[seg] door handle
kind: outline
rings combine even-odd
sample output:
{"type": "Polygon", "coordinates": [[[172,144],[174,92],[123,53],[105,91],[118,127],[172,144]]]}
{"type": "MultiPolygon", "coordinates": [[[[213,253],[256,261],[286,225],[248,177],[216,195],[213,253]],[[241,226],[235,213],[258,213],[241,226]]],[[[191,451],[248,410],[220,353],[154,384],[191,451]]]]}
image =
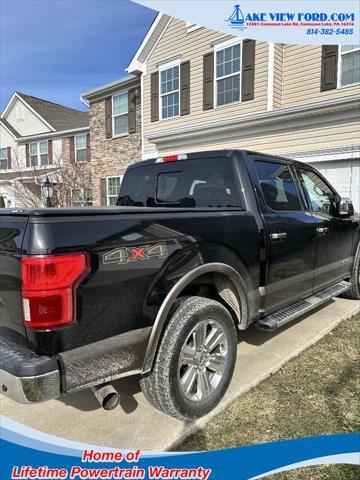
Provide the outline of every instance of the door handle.
{"type": "Polygon", "coordinates": [[[287,237],[287,233],[285,232],[278,232],[276,233],[271,233],[270,236],[271,240],[281,240],[286,238],[287,237]]]}
{"type": "Polygon", "coordinates": [[[318,234],[324,234],[328,233],[329,229],[328,227],[317,227],[316,231],[317,231],[318,234]]]}

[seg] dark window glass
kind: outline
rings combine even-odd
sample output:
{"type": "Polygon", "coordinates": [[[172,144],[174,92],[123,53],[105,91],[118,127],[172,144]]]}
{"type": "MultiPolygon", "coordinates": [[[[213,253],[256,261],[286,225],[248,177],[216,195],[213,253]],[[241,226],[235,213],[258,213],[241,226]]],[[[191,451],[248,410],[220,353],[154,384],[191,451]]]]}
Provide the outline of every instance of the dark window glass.
{"type": "Polygon", "coordinates": [[[301,179],[303,183],[305,191],[307,195],[311,210],[315,211],[319,211],[329,213],[333,213],[334,211],[336,200],[336,195],[330,188],[322,179],[318,174],[312,171],[300,168],[299,170],[301,179]]]}
{"type": "Polygon", "coordinates": [[[170,164],[159,164],[131,169],[125,175],[117,205],[127,205],[195,208],[198,207],[223,208],[239,206],[236,197],[231,165],[229,159],[206,159],[177,161],[170,164]]]}
{"type": "Polygon", "coordinates": [[[301,205],[298,192],[290,170],[287,165],[272,162],[256,161],[255,164],[263,195],[266,205],[273,210],[278,211],[288,211],[301,210],[301,205]]]}

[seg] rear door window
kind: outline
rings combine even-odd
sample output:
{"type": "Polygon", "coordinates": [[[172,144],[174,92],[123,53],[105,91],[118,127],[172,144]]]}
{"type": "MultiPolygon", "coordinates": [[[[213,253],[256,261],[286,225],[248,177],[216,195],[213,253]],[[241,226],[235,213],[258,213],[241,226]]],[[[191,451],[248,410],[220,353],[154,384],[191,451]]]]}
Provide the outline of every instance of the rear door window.
{"type": "Polygon", "coordinates": [[[157,164],[131,169],[125,176],[121,190],[118,205],[128,204],[132,205],[192,208],[230,208],[240,206],[237,197],[231,160],[222,158],[214,158],[210,159],[186,160],[163,164],[157,164]]]}
{"type": "Polygon", "coordinates": [[[256,170],[265,203],[271,209],[275,211],[292,211],[301,210],[301,204],[299,194],[290,169],[288,165],[280,163],[267,161],[255,161],[256,170]]]}

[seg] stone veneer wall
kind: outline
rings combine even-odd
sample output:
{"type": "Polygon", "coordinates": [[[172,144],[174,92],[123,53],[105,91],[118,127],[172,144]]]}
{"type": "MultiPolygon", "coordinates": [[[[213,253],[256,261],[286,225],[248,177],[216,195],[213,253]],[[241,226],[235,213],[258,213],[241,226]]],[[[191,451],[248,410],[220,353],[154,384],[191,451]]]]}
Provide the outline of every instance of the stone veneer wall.
{"type": "Polygon", "coordinates": [[[106,138],[105,125],[105,99],[95,101],[90,103],[90,134],[91,156],[92,185],[93,201],[93,205],[97,206],[101,204],[101,198],[100,185],[101,179],[106,177],[123,175],[128,165],[141,160],[141,116],[140,93],[140,87],[137,95],[136,116],[136,133],[116,138],[106,138]]]}

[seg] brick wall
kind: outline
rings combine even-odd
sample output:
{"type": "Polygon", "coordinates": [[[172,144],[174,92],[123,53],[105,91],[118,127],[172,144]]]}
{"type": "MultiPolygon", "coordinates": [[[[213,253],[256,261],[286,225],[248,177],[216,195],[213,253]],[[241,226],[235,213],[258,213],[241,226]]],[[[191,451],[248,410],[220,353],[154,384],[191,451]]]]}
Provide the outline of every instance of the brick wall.
{"type": "Polygon", "coordinates": [[[97,206],[101,204],[101,198],[100,185],[101,179],[111,176],[123,175],[128,165],[141,160],[141,115],[140,94],[137,95],[136,116],[136,133],[117,138],[106,138],[105,125],[105,99],[96,101],[90,103],[90,134],[91,156],[91,169],[93,200],[93,205],[97,206]]]}

